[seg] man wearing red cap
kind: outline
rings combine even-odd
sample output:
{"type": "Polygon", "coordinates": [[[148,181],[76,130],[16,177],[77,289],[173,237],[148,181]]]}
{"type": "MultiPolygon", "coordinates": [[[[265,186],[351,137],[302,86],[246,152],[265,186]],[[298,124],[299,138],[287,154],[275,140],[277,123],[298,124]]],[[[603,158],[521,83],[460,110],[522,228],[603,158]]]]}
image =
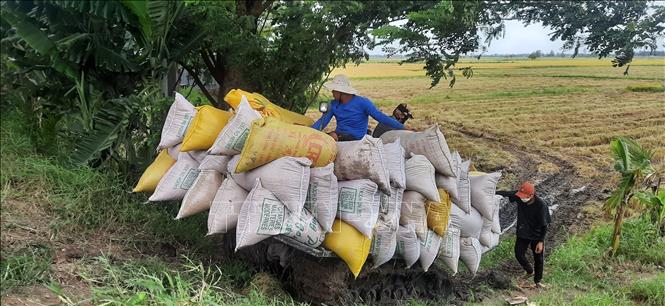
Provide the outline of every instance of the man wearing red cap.
{"type": "Polygon", "coordinates": [[[524,182],[518,191],[497,191],[496,194],[509,198],[510,202],[516,203],[518,211],[515,248],[515,257],[526,272],[525,276],[529,277],[534,274],[534,280],[536,287],[543,288],[542,280],[544,260],[543,254],[544,246],[544,241],[548,226],[551,220],[549,210],[547,204],[535,194],[535,188],[533,184],[529,182],[524,182]],[[531,249],[533,254],[536,274],[528,261],[525,254],[528,246],[531,249]]]}

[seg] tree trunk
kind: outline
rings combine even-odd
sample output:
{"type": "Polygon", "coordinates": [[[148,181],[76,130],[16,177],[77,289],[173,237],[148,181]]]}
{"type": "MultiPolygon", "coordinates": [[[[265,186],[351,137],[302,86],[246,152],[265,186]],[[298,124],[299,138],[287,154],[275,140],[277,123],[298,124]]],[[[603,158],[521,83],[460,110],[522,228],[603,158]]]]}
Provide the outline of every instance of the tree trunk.
{"type": "Polygon", "coordinates": [[[244,77],[240,69],[232,67],[230,67],[223,72],[223,78],[218,89],[217,96],[218,94],[218,101],[222,102],[224,97],[231,89],[240,89],[251,92],[255,91],[254,87],[249,85],[249,83],[244,77]]]}
{"type": "Polygon", "coordinates": [[[627,201],[624,200],[617,209],[615,216],[615,220],[614,229],[612,237],[611,250],[610,255],[615,256],[617,251],[619,247],[622,227],[623,219],[625,212],[625,206],[627,205],[627,201]]]}

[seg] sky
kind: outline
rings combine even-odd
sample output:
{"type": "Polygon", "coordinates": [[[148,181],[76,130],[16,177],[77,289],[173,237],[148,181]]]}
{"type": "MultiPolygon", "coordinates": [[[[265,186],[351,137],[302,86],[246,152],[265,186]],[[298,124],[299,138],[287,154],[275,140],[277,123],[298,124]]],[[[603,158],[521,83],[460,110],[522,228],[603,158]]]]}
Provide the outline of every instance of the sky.
{"type": "MultiPolygon", "coordinates": [[[[519,21],[513,20],[507,20],[505,23],[505,34],[503,38],[494,39],[487,50],[484,54],[517,54],[530,53],[539,49],[544,53],[548,53],[553,49],[556,53],[560,52],[563,42],[559,40],[554,41],[550,41],[549,36],[550,29],[543,26],[541,23],[533,24],[526,26],[519,21]]],[[[368,52],[372,55],[384,55],[380,47],[368,52]]]]}
{"type": "Polygon", "coordinates": [[[564,43],[560,40],[551,41],[549,37],[551,29],[543,26],[541,23],[533,24],[526,26],[518,20],[509,20],[505,22],[505,37],[493,40],[485,54],[519,54],[530,53],[539,49],[544,53],[548,53],[552,50],[557,53],[562,51],[560,50],[564,43]]]}

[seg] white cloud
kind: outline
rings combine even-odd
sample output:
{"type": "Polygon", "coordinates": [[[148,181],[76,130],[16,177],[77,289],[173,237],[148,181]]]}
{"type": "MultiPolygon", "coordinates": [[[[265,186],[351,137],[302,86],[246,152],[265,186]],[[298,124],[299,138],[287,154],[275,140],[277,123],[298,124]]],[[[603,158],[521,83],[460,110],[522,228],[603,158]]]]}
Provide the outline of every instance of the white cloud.
{"type": "Polygon", "coordinates": [[[564,43],[560,40],[551,41],[549,37],[550,29],[545,27],[540,23],[532,24],[525,26],[522,22],[515,20],[509,20],[505,22],[505,33],[504,38],[500,38],[493,40],[485,54],[520,54],[532,52],[536,50],[540,50],[544,53],[549,53],[551,49],[558,53],[564,43]]]}

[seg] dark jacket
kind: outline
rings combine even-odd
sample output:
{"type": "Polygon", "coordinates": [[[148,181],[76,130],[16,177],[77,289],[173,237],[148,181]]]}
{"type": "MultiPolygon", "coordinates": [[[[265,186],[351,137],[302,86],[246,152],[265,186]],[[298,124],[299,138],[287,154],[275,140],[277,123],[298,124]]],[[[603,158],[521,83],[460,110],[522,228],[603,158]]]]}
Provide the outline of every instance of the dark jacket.
{"type": "MultiPolygon", "coordinates": [[[[372,137],[377,138],[379,138],[383,133],[396,129],[392,127],[383,123],[379,122],[375,128],[372,134],[372,137]]],[[[390,116],[390,118],[395,118],[394,116],[390,116]]]]}
{"type": "Polygon", "coordinates": [[[551,221],[548,205],[535,194],[533,203],[529,204],[524,203],[520,198],[515,195],[518,191],[497,191],[496,194],[507,197],[509,198],[510,202],[516,203],[518,211],[516,235],[519,238],[540,241],[544,241],[548,226],[551,221]]]}

